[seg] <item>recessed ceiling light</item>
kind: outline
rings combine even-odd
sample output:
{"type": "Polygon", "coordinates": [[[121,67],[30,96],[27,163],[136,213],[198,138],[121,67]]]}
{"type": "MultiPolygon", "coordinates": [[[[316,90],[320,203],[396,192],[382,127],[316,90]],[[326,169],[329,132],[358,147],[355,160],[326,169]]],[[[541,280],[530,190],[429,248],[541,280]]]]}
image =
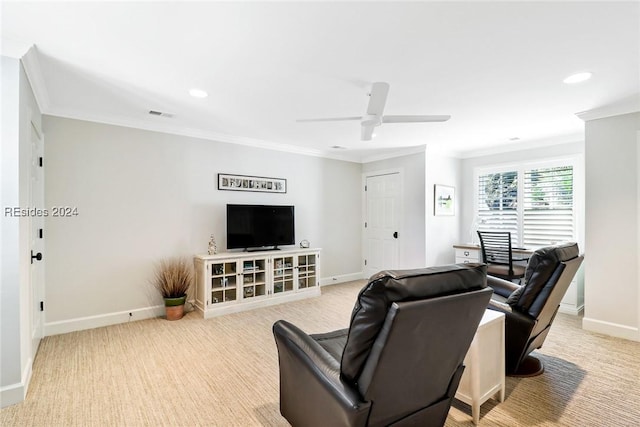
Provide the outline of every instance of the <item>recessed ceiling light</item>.
{"type": "Polygon", "coordinates": [[[189,90],[189,94],[193,97],[200,98],[206,98],[208,95],[206,91],[200,89],[194,88],[189,90]]]}
{"type": "Polygon", "coordinates": [[[567,84],[573,84],[583,82],[590,79],[592,77],[592,73],[590,72],[582,72],[580,73],[574,74],[564,79],[563,82],[567,84]]]}

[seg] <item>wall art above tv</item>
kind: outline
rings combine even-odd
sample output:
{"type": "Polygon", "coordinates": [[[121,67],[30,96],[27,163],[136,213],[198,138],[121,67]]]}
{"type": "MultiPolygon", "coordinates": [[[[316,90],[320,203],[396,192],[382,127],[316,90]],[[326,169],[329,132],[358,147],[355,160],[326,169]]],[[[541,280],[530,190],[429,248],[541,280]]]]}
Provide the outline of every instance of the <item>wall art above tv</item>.
{"type": "Polygon", "coordinates": [[[218,173],[218,189],[221,190],[240,191],[259,192],[282,193],[286,193],[287,182],[286,179],[256,176],[250,176],[218,173]]]}

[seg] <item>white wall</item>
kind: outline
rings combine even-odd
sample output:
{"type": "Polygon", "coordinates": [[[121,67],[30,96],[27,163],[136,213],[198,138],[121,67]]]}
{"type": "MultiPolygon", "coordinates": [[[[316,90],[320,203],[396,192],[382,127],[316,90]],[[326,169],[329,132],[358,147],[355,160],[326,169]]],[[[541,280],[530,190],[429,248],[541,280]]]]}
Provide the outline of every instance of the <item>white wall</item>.
{"type": "Polygon", "coordinates": [[[0,249],[1,279],[0,290],[0,406],[2,407],[22,401],[27,391],[30,378],[33,352],[31,338],[32,302],[30,298],[30,262],[29,221],[28,217],[13,217],[5,212],[5,208],[20,207],[28,207],[31,153],[29,140],[31,121],[40,126],[40,113],[27,78],[19,60],[1,56],[1,76],[2,110],[0,114],[2,121],[0,161],[1,165],[0,183],[3,213],[0,229],[1,244],[0,249]]]}
{"type": "Polygon", "coordinates": [[[640,112],[586,121],[585,127],[586,147],[585,153],[586,173],[586,231],[585,286],[585,314],[582,327],[589,330],[640,341],[640,221],[640,140],[638,136],[640,129],[640,112]]]}
{"type": "Polygon", "coordinates": [[[427,146],[426,154],[426,171],[425,175],[426,205],[425,209],[426,229],[426,265],[438,265],[455,263],[455,255],[452,246],[461,241],[460,232],[461,214],[460,193],[462,189],[461,160],[441,153],[438,147],[427,146]],[[434,216],[434,188],[435,184],[451,186],[455,188],[454,216],[434,216]]]}
{"type": "MultiPolygon", "coordinates": [[[[417,268],[425,266],[425,160],[424,152],[367,163],[362,165],[363,174],[371,175],[377,172],[382,172],[392,170],[400,170],[402,175],[402,186],[403,187],[401,229],[399,233],[399,268],[417,268]]],[[[364,189],[360,188],[360,198],[364,189]]],[[[361,217],[360,228],[364,219],[361,217]]]]}
{"type": "Polygon", "coordinates": [[[361,166],[355,163],[305,156],[154,132],[55,117],[45,116],[44,129],[47,139],[45,179],[46,183],[46,206],[77,206],[78,216],[70,218],[47,218],[46,322],[45,335],[128,320],[128,312],[134,311],[134,319],[151,316],[163,301],[149,284],[154,263],[162,257],[206,253],[210,234],[214,233],[220,251],[226,248],[226,203],[290,204],[296,207],[296,241],[308,239],[313,247],[322,247],[322,277],[339,281],[361,276],[360,185],[361,166]],[[254,193],[217,190],[217,172],[287,178],[287,194],[254,193]]]}
{"type": "Polygon", "coordinates": [[[18,165],[19,151],[19,60],[3,57],[1,65],[2,136],[1,167],[2,202],[3,212],[0,231],[1,243],[1,269],[2,279],[0,290],[0,344],[0,380],[2,407],[14,403],[5,389],[21,382],[20,348],[20,296],[19,237],[19,219],[10,217],[4,214],[4,207],[19,206],[19,169],[18,165]]]}

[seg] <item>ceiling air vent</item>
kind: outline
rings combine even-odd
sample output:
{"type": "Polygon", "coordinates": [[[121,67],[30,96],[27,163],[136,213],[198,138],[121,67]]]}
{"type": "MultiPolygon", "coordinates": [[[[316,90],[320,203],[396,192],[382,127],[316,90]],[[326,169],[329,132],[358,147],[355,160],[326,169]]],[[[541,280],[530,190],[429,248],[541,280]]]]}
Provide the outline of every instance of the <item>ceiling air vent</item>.
{"type": "Polygon", "coordinates": [[[148,114],[155,116],[159,116],[168,118],[172,118],[173,116],[173,114],[159,111],[153,110],[149,110],[148,114]]]}

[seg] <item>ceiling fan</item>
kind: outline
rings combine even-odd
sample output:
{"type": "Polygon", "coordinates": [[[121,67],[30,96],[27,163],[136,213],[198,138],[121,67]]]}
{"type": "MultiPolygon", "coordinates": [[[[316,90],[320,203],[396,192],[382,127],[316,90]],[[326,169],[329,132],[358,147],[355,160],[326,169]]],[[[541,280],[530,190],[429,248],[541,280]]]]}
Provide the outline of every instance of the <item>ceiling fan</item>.
{"type": "Polygon", "coordinates": [[[368,141],[372,139],[374,128],[384,123],[411,123],[434,122],[443,122],[450,119],[451,115],[383,115],[389,89],[389,84],[385,82],[375,82],[372,86],[369,96],[370,97],[365,116],[328,118],[306,119],[298,119],[297,122],[347,121],[359,120],[361,124],[361,141],[368,141]]]}

